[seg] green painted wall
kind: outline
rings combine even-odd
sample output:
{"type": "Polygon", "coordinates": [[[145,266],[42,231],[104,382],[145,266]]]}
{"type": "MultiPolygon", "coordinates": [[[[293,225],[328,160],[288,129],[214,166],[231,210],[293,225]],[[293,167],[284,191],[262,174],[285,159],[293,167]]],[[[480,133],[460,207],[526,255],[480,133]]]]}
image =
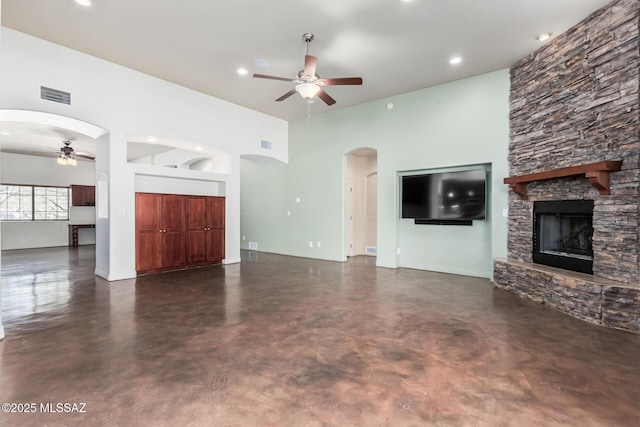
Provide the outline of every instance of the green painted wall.
{"type": "MultiPolygon", "coordinates": [[[[508,153],[509,71],[503,70],[311,117],[310,121],[300,120],[289,123],[289,165],[270,165],[241,160],[241,234],[246,237],[241,246],[245,250],[249,241],[258,243],[260,251],[341,261],[345,259],[344,240],[344,194],[345,154],[361,146],[378,149],[378,265],[386,267],[407,267],[491,277],[493,257],[506,255],[507,220],[502,215],[508,204],[507,188],[501,180],[508,175],[508,153]],[[490,170],[488,221],[475,221],[472,227],[415,225],[412,221],[399,219],[399,174],[409,171],[425,171],[467,165],[486,165],[490,170]],[[395,106],[387,110],[389,102],[395,106]]],[[[366,90],[366,86],[349,90],[366,90]]]]}

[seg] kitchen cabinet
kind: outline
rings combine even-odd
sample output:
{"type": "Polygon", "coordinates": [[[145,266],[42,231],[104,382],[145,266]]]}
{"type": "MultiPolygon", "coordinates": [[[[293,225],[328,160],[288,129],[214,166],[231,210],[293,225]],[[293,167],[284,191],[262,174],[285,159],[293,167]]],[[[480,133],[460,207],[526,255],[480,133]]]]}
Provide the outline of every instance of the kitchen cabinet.
{"type": "Polygon", "coordinates": [[[95,186],[75,185],[71,185],[72,202],[72,206],[95,206],[95,186]]]}

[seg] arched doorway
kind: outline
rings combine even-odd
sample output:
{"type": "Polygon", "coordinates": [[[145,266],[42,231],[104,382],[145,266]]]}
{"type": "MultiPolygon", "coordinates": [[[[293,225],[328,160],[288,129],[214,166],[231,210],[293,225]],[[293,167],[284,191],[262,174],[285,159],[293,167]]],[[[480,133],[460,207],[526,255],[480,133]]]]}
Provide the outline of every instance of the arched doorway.
{"type": "MultiPolygon", "coordinates": [[[[75,152],[88,152],[95,157],[96,152],[95,148],[96,142],[99,138],[108,138],[108,132],[104,129],[89,123],[69,117],[45,112],[24,110],[6,109],[0,109],[0,144],[4,152],[20,155],[52,157],[51,162],[56,162],[58,156],[56,152],[65,141],[71,141],[75,152]]],[[[23,169],[40,173],[39,181],[46,181],[49,175],[42,179],[43,170],[38,170],[34,167],[29,168],[21,164],[12,164],[16,170],[23,169]]],[[[2,316],[0,311],[0,339],[4,338],[4,330],[2,324],[2,316]]],[[[39,229],[37,235],[43,230],[39,229]]],[[[49,182],[41,182],[46,185],[49,182]]]]}
{"type": "Polygon", "coordinates": [[[351,151],[346,155],[345,206],[345,253],[347,257],[361,255],[376,256],[377,250],[377,150],[371,148],[363,147],[351,151]]]}

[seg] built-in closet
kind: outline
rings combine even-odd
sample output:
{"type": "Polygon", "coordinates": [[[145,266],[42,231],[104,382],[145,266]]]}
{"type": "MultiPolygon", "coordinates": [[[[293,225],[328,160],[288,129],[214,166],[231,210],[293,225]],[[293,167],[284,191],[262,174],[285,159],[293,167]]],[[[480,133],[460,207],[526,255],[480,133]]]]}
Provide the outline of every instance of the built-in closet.
{"type": "Polygon", "coordinates": [[[136,270],[138,274],[150,273],[220,263],[225,255],[225,197],[146,193],[136,193],[136,270]]]}

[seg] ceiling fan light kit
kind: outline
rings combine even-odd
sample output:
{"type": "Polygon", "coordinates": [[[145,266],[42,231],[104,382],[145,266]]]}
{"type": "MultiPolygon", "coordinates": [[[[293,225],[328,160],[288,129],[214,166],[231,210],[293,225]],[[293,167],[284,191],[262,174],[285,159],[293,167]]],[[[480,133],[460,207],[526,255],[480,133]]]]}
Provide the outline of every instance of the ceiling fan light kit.
{"type": "Polygon", "coordinates": [[[60,155],[57,159],[57,164],[63,166],[75,166],[77,165],[77,161],[76,159],[72,157],[68,157],[64,155],[60,155]]]}
{"type": "Polygon", "coordinates": [[[76,157],[77,156],[89,159],[94,160],[94,157],[86,153],[76,153],[74,149],[70,145],[72,141],[63,141],[64,146],[60,148],[57,159],[57,164],[63,166],[77,166],[77,162],[76,157]]]}
{"type": "Polygon", "coordinates": [[[310,33],[304,33],[303,38],[307,46],[307,53],[305,57],[304,69],[298,72],[295,79],[259,74],[253,74],[253,78],[259,78],[284,81],[296,83],[295,88],[289,91],[275,100],[277,102],[283,101],[292,95],[297,92],[307,101],[307,105],[313,102],[312,99],[316,96],[328,105],[334,105],[336,102],[328,93],[323,90],[322,86],[349,85],[362,85],[363,81],[361,77],[335,78],[330,78],[322,79],[316,74],[317,58],[309,54],[310,42],[314,39],[314,35],[310,33]]]}
{"type": "Polygon", "coordinates": [[[76,166],[77,164],[75,157],[74,148],[70,147],[71,141],[64,141],[64,146],[60,148],[60,153],[57,159],[57,164],[63,166],[76,166]]]}
{"type": "Polygon", "coordinates": [[[301,83],[296,86],[295,89],[302,97],[308,100],[314,97],[320,91],[320,87],[312,83],[301,83]]]}

